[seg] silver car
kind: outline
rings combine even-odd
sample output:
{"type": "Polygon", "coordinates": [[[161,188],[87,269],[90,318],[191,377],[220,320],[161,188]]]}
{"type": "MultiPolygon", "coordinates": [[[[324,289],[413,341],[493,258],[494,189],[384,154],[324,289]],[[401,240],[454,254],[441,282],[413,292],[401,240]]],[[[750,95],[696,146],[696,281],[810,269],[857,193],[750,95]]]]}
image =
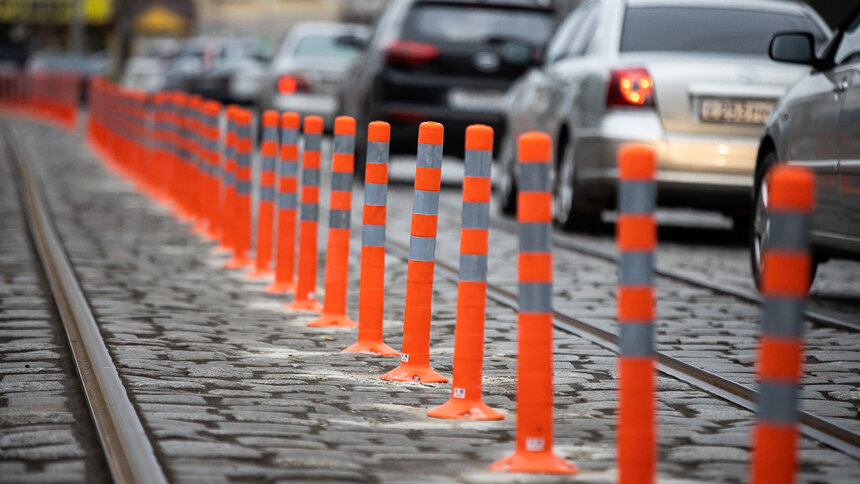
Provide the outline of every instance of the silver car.
{"type": "Polygon", "coordinates": [[[816,198],[810,234],[815,263],[831,257],[845,257],[860,260],[860,9],[846,18],[829,44],[819,56],[815,54],[814,36],[807,32],[780,33],[772,39],[769,55],[775,60],[803,65],[813,69],[786,93],[775,108],[766,126],[758,153],[754,192],[754,216],[751,234],[751,259],[753,276],[758,284],[761,267],[761,257],[770,235],[767,213],[767,171],[777,163],[789,163],[807,167],[814,172],[816,180],[816,198]]]}
{"type": "Polygon", "coordinates": [[[261,109],[274,109],[280,111],[296,111],[302,115],[321,115],[327,128],[332,126],[334,117],[339,114],[338,91],[346,70],[359,51],[358,44],[369,36],[369,30],[363,25],[321,22],[305,22],[294,25],[286,37],[268,70],[263,84],[260,102],[261,109]]]}
{"type": "Polygon", "coordinates": [[[617,179],[616,153],[620,145],[634,141],[654,146],[658,158],[658,202],[664,206],[681,206],[720,211],[734,218],[736,227],[746,230],[758,139],[775,101],[809,69],[774,62],[767,58],[768,41],[774,32],[793,30],[810,31],[819,45],[829,37],[828,25],[809,7],[799,3],[759,0],[586,0],[561,23],[547,46],[542,66],[529,71],[508,93],[507,132],[502,150],[501,208],[513,214],[516,201],[515,139],[523,132],[535,130],[547,133],[554,139],[557,160],[554,181],[554,213],[557,223],[566,228],[585,227],[599,220],[600,212],[615,205],[617,179]]]}

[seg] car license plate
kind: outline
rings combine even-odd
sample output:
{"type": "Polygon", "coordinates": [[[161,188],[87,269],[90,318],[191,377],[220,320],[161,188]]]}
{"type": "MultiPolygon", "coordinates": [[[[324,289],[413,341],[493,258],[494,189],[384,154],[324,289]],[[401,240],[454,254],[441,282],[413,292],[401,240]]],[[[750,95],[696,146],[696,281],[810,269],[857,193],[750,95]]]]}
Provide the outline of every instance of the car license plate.
{"type": "Polygon", "coordinates": [[[505,93],[501,91],[491,90],[476,90],[453,88],[448,92],[448,103],[450,107],[461,110],[497,112],[503,110],[505,98],[505,93]]]}
{"type": "Polygon", "coordinates": [[[772,109],[774,103],[770,101],[717,98],[705,98],[701,100],[700,111],[700,120],[708,122],[750,124],[764,125],[767,120],[772,109]]]}

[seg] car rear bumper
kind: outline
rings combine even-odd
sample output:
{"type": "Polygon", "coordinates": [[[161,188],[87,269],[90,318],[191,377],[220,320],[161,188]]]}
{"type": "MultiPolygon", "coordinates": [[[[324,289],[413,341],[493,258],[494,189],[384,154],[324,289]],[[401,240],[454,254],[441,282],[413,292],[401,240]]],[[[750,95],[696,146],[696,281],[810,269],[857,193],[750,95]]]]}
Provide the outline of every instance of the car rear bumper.
{"type": "Polygon", "coordinates": [[[308,115],[317,115],[323,118],[326,129],[329,129],[333,127],[335,117],[339,115],[339,104],[337,98],[331,94],[316,94],[294,93],[289,95],[276,95],[272,97],[272,105],[268,108],[280,111],[294,111],[299,113],[303,118],[308,115]]]}
{"type": "Polygon", "coordinates": [[[758,139],[742,137],[721,137],[685,134],[667,134],[655,113],[630,111],[609,114],[597,129],[577,136],[574,148],[580,192],[586,200],[605,206],[614,206],[617,180],[617,154],[620,147],[629,143],[639,143],[653,147],[657,156],[658,203],[662,205],[708,209],[729,212],[745,210],[749,207],[758,139]]]}
{"type": "Polygon", "coordinates": [[[427,106],[401,103],[395,104],[391,103],[381,106],[380,119],[387,121],[391,126],[392,149],[403,152],[414,152],[417,146],[418,127],[422,121],[434,121],[443,124],[445,132],[444,142],[446,154],[460,155],[464,152],[465,134],[466,128],[473,124],[481,124],[491,126],[494,130],[495,146],[499,146],[504,128],[504,119],[502,113],[498,112],[470,111],[458,111],[445,107],[427,106]]]}

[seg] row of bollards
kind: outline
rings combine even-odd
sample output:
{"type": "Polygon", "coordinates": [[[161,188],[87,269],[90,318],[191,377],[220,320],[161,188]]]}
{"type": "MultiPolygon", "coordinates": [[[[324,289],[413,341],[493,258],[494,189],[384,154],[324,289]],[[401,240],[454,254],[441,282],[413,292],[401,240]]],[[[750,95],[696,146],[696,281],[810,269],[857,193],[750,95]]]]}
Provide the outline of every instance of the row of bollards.
{"type": "MultiPolygon", "coordinates": [[[[226,130],[219,129],[221,105],[179,93],[156,93],[150,102],[98,78],[92,85],[88,137],[111,164],[155,198],[170,201],[177,216],[195,222],[195,232],[218,241],[232,255],[225,268],[253,268],[252,278],[275,272],[269,292],[294,292],[295,298],[288,309],[323,313],[309,326],[358,326],[357,342],[342,351],[400,356],[400,365],[380,378],[393,381],[444,382],[448,380],[430,367],[429,357],[433,283],[444,130],[442,124],[427,122],[420,124],[408,264],[402,351],[398,353],[383,342],[389,126],[377,120],[368,126],[357,324],[346,316],[356,121],[343,115],[335,121],[323,305],[316,295],[317,251],[323,121],[318,116],[306,116],[301,132],[297,113],[263,112],[256,258],[249,257],[252,228],[251,112],[234,106],[226,108],[226,130]]],[[[809,281],[808,227],[813,198],[813,177],[806,169],[779,166],[770,173],[771,243],[764,256],[763,287],[766,303],[758,369],[760,381],[758,421],[754,432],[752,482],[793,482],[797,451],[796,395],[802,356],[802,307],[809,281]]],[[[653,482],[656,476],[656,396],[654,255],[656,247],[656,154],[651,147],[630,144],[619,151],[617,242],[621,258],[618,294],[619,347],[618,478],[620,482],[653,482]]],[[[519,288],[516,444],[514,454],[493,464],[490,469],[514,472],[576,473],[577,467],[553,454],[552,330],[553,322],[552,194],[553,148],[550,136],[537,132],[522,134],[518,141],[519,288]]],[[[453,376],[450,400],[427,413],[432,417],[483,420],[502,419],[502,415],[482,402],[482,372],[487,282],[493,129],[477,125],[467,128],[453,376]]]]}

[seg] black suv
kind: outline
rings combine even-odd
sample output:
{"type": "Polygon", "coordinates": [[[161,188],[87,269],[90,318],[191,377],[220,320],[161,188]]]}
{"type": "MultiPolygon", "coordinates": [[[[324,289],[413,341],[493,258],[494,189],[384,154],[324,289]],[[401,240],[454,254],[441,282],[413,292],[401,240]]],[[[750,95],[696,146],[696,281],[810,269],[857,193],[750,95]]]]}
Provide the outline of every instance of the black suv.
{"type": "MultiPolygon", "coordinates": [[[[367,123],[376,119],[391,123],[391,149],[393,153],[415,153],[418,125],[427,119],[445,124],[445,153],[462,154],[465,128],[472,123],[488,124],[495,129],[498,142],[504,128],[502,111],[505,94],[511,83],[539,59],[542,50],[556,23],[555,13],[547,2],[530,1],[424,0],[390,0],[377,20],[375,32],[346,76],[341,95],[344,113],[356,117],[359,131],[357,135],[359,157],[363,157],[367,123]]],[[[349,44],[350,39],[339,39],[349,44]]]]}

